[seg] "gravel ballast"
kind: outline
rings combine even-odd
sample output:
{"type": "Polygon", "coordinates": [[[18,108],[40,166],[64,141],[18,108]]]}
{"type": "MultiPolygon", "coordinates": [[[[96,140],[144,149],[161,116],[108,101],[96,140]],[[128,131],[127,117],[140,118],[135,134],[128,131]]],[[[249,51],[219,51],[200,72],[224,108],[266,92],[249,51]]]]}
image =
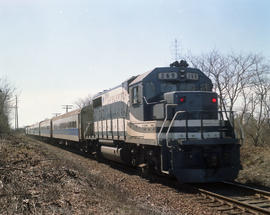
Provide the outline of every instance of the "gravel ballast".
{"type": "Polygon", "coordinates": [[[198,203],[199,194],[187,186],[181,184],[170,186],[169,182],[163,182],[154,178],[144,178],[140,176],[134,171],[123,171],[115,165],[110,165],[110,161],[100,162],[30,138],[22,136],[23,137],[10,137],[0,140],[0,214],[93,214],[205,214],[220,214],[212,209],[198,203]]]}

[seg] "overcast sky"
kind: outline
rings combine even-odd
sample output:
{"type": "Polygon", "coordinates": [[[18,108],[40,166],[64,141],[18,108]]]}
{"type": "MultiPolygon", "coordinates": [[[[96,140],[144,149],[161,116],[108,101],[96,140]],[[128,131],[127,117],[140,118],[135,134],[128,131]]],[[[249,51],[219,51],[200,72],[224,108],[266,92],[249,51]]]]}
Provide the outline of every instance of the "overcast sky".
{"type": "Polygon", "coordinates": [[[247,53],[251,52],[263,54],[266,58],[270,58],[270,0],[151,0],[31,0],[0,0],[0,78],[7,78],[19,91],[19,126],[27,125],[52,117],[52,113],[63,112],[62,104],[72,104],[79,98],[85,97],[89,94],[94,94],[104,89],[112,88],[133,75],[139,74],[159,66],[166,66],[173,61],[173,42],[176,38],[180,44],[180,54],[184,55],[190,51],[194,54],[201,54],[213,49],[226,53],[233,51],[247,53]]]}

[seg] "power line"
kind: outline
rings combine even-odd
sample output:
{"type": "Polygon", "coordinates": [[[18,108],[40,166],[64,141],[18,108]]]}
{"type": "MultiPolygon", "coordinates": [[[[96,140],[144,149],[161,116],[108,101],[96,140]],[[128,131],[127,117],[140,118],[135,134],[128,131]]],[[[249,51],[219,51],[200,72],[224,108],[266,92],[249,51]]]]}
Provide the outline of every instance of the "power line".
{"type": "Polygon", "coordinates": [[[64,107],[62,108],[66,110],[66,113],[68,113],[68,110],[73,108],[73,105],[61,105],[64,107]]]}

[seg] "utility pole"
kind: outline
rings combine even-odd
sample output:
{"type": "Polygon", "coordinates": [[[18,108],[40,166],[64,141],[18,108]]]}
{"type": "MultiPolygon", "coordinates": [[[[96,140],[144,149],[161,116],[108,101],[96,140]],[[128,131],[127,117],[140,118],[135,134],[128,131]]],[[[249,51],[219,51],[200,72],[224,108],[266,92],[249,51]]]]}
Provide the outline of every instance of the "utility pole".
{"type": "Polygon", "coordinates": [[[66,113],[68,113],[68,110],[73,108],[73,105],[62,105],[64,110],[65,109],[66,109],[66,113]]]}
{"type": "Polygon", "coordinates": [[[15,108],[15,130],[17,130],[19,126],[18,125],[18,101],[17,96],[16,94],[15,108]]]}

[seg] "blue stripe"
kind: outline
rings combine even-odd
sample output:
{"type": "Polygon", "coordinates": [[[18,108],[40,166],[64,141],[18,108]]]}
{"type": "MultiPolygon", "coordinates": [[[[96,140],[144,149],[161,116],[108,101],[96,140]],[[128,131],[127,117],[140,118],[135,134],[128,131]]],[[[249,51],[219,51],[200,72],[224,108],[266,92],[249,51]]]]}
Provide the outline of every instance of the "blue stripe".
{"type": "Polygon", "coordinates": [[[68,135],[77,136],[79,135],[79,129],[77,128],[71,128],[67,129],[54,129],[53,131],[53,135],[58,134],[68,135]]]}
{"type": "Polygon", "coordinates": [[[40,130],[40,133],[43,134],[50,134],[50,130],[40,130]]]}

